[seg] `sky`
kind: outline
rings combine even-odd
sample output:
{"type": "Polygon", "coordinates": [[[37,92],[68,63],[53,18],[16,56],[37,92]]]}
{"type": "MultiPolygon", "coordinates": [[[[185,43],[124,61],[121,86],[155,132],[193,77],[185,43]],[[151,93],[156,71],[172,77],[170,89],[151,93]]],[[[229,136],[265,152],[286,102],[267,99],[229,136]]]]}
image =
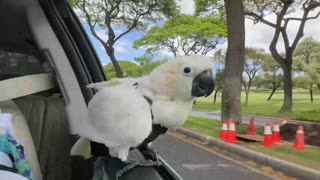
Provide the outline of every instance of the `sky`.
{"type": "MultiPolygon", "coordinates": [[[[268,26],[261,23],[253,24],[253,20],[246,19],[245,22],[246,36],[246,47],[253,47],[262,48],[269,52],[268,47],[271,40],[273,36],[273,29],[268,26]]],[[[134,41],[141,38],[144,33],[142,32],[132,31],[126,35],[121,38],[115,45],[115,55],[118,60],[125,60],[134,61],[134,58],[142,56],[144,53],[144,49],[134,49],[132,46],[134,41]]],[[[312,37],[315,39],[320,41],[320,18],[315,20],[311,20],[307,22],[304,30],[304,37],[312,37]]],[[[103,65],[109,63],[109,59],[105,52],[103,47],[91,34],[88,25],[83,24],[86,32],[91,40],[101,61],[103,65]]],[[[177,0],[178,5],[180,5],[182,13],[187,14],[193,14],[194,9],[194,5],[193,0],[177,0]]],[[[294,22],[288,24],[288,34],[290,42],[292,42],[292,40],[295,36],[298,28],[298,22],[294,22]]],[[[174,57],[168,51],[161,51],[155,59],[170,58],[174,57]]],[[[106,31],[98,27],[96,30],[98,35],[105,40],[107,39],[106,31]]],[[[277,47],[280,52],[284,51],[283,42],[281,39],[277,47]]],[[[302,11],[293,12],[291,16],[296,17],[302,17],[302,11]]],[[[116,35],[122,32],[124,30],[121,28],[115,28],[116,35]]],[[[275,16],[270,15],[266,19],[274,22],[275,16]]],[[[227,43],[224,43],[217,48],[227,48],[227,43]]],[[[159,22],[151,26],[161,26],[164,22],[159,22]]],[[[316,11],[311,14],[317,13],[316,11]]],[[[319,11],[319,7],[317,10],[319,11]]]]}

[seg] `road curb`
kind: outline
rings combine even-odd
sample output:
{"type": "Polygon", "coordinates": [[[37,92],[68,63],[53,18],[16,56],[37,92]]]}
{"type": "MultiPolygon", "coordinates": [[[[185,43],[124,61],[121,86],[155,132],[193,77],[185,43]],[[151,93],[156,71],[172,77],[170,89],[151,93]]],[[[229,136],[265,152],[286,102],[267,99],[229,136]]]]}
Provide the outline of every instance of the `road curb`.
{"type": "MultiPolygon", "coordinates": [[[[281,118],[276,118],[264,116],[254,115],[243,114],[242,117],[246,117],[248,118],[252,117],[257,118],[261,118],[268,119],[272,121],[278,121],[282,122],[284,120],[281,118]]],[[[288,122],[298,124],[320,124],[319,122],[303,121],[299,120],[289,119],[288,122]]],[[[214,113],[221,113],[218,111],[210,111],[194,108],[193,109],[193,110],[205,112],[214,113]]]]}
{"type": "Polygon", "coordinates": [[[248,159],[259,163],[263,165],[269,166],[286,174],[290,176],[295,177],[301,179],[320,180],[320,171],[318,171],[305,167],[286,161],[274,158],[274,157],[253,151],[239,146],[238,145],[226,143],[218,139],[203,135],[183,128],[180,128],[175,131],[203,142],[209,143],[207,144],[212,145],[238,155],[246,159],[248,159]]]}

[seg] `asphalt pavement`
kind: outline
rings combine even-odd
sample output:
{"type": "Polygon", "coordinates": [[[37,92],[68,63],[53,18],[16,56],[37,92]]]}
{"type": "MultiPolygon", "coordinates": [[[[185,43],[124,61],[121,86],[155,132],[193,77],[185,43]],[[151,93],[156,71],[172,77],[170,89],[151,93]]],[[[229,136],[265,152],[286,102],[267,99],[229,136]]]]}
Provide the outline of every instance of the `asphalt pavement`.
{"type": "Polygon", "coordinates": [[[256,172],[239,164],[199,147],[193,144],[170,135],[165,135],[159,137],[152,145],[159,153],[162,158],[185,180],[236,180],[264,180],[271,179],[261,174],[256,172]]]}
{"type": "MultiPolygon", "coordinates": [[[[220,122],[221,116],[220,112],[210,112],[201,110],[193,109],[190,115],[190,116],[208,118],[206,119],[219,120],[220,122]]],[[[280,123],[280,126],[283,122],[283,120],[275,118],[259,117],[254,117],[254,121],[255,125],[262,126],[263,126],[267,123],[271,123],[278,122],[280,123]]],[[[242,116],[242,123],[245,124],[249,124],[250,122],[251,116],[242,116]]],[[[293,120],[289,120],[291,124],[292,123],[309,123],[311,122],[293,120]]]]}

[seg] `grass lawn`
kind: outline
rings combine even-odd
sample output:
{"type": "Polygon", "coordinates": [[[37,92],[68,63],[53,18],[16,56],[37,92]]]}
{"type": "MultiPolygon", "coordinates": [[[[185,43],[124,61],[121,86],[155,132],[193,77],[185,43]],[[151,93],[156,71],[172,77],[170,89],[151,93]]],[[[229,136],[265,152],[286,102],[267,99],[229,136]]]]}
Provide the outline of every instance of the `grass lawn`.
{"type": "MultiPolygon", "coordinates": [[[[294,92],[293,95],[293,112],[289,114],[284,114],[278,113],[282,105],[283,97],[283,90],[275,93],[270,101],[265,101],[268,97],[270,92],[251,92],[249,96],[249,104],[247,109],[244,105],[245,95],[243,91],[242,96],[242,113],[247,115],[251,115],[272,117],[281,118],[286,117],[297,120],[308,121],[320,122],[320,94],[314,94],[314,102],[311,104],[310,99],[308,92],[304,91],[294,92]]],[[[221,111],[221,94],[217,99],[217,103],[213,106],[213,97],[212,95],[206,98],[199,98],[196,105],[194,105],[194,108],[199,109],[213,111],[221,111]]]]}
{"type": "MultiPolygon", "coordinates": [[[[320,170],[320,149],[311,149],[309,148],[304,151],[295,151],[292,147],[282,146],[274,146],[270,148],[265,148],[260,144],[253,143],[251,144],[248,143],[240,145],[252,150],[270,155],[285,160],[315,169],[320,170]]],[[[184,126],[183,127],[208,136],[218,137],[221,129],[221,122],[203,118],[193,117],[189,117],[184,126]]],[[[237,133],[242,133],[247,132],[248,126],[244,126],[236,125],[237,133]]],[[[262,128],[256,128],[257,134],[262,134],[263,130],[262,128]]]]}
{"type": "MultiPolygon", "coordinates": [[[[190,116],[186,122],[183,127],[194,131],[202,134],[214,137],[219,137],[220,129],[221,131],[222,124],[221,122],[204,118],[196,117],[192,117],[190,116]]],[[[248,129],[248,125],[236,125],[236,132],[240,134],[242,134],[246,133],[248,129]]],[[[262,135],[263,133],[263,128],[261,127],[256,127],[256,133],[262,135]]]]}
{"type": "Polygon", "coordinates": [[[318,170],[320,170],[320,149],[307,149],[303,151],[299,151],[295,150],[291,147],[287,146],[278,146],[280,145],[273,146],[269,148],[264,148],[259,144],[245,144],[243,146],[249,149],[263,153],[284,160],[288,161],[304,166],[318,170]]]}

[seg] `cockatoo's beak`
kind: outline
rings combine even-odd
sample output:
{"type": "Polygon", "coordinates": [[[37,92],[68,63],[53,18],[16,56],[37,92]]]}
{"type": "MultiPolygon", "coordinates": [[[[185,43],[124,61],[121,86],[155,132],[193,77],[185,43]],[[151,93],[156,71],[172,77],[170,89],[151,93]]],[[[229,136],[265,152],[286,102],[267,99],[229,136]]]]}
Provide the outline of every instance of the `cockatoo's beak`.
{"type": "Polygon", "coordinates": [[[200,97],[204,96],[206,97],[210,95],[213,91],[215,86],[214,83],[214,81],[212,71],[208,70],[206,70],[201,73],[193,79],[192,86],[191,95],[194,97],[200,97]]]}

